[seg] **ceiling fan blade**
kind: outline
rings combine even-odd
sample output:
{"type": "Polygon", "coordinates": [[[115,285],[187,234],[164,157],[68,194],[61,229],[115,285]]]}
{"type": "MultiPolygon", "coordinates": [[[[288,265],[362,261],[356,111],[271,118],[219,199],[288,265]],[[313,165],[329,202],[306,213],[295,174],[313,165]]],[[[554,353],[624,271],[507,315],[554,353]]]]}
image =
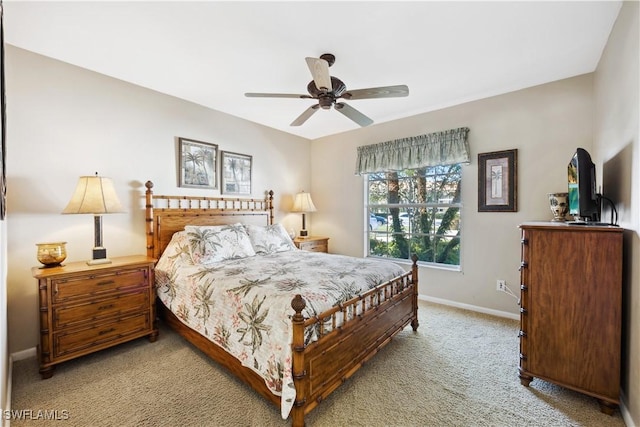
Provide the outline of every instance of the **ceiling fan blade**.
{"type": "Polygon", "coordinates": [[[327,61],[323,59],[317,58],[307,57],[305,59],[307,63],[309,69],[313,77],[316,87],[320,90],[326,90],[326,92],[332,92],[332,87],[331,78],[329,72],[329,65],[327,61]]]}
{"type": "Polygon", "coordinates": [[[247,97],[259,97],[282,98],[297,98],[308,99],[312,99],[314,98],[309,95],[303,94],[292,94],[272,93],[245,93],[246,98],[247,97]]]}
{"type": "Polygon", "coordinates": [[[335,109],[347,117],[355,122],[359,125],[363,127],[367,126],[373,123],[373,120],[368,117],[359,111],[345,103],[335,103],[335,109]]]}
{"type": "Polygon", "coordinates": [[[394,85],[396,86],[391,86],[371,88],[352,90],[350,90],[341,95],[342,98],[355,100],[358,99],[383,98],[402,97],[408,96],[410,89],[405,85],[394,85]]]}
{"type": "Polygon", "coordinates": [[[292,126],[299,126],[303,124],[307,120],[319,109],[319,104],[315,104],[306,110],[289,125],[292,126]]]}

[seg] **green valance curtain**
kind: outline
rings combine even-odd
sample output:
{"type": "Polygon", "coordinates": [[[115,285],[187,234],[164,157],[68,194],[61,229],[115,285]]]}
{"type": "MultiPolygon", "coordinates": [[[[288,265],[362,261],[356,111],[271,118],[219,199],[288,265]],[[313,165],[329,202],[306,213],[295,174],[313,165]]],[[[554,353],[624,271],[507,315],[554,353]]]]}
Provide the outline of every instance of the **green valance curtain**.
{"type": "Polygon", "coordinates": [[[430,166],[443,165],[458,163],[470,163],[470,158],[467,137],[469,128],[460,128],[450,130],[389,141],[371,145],[357,147],[356,175],[380,172],[413,169],[430,166]]]}

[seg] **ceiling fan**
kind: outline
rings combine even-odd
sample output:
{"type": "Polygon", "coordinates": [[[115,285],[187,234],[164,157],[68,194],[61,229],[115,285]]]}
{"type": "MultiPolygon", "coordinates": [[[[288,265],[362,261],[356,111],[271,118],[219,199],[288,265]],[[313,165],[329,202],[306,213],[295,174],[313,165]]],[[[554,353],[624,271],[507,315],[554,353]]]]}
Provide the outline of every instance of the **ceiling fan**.
{"type": "Polygon", "coordinates": [[[248,97],[298,98],[307,99],[315,99],[319,102],[311,106],[292,122],[290,126],[299,126],[308,120],[319,108],[330,109],[332,105],[336,110],[363,127],[372,124],[373,120],[344,102],[336,102],[341,98],[348,100],[401,97],[408,96],[409,92],[407,85],[399,85],[352,90],[348,90],[345,84],[336,77],[330,76],[329,67],[335,63],[335,55],[326,53],[317,58],[307,57],[306,61],[313,78],[307,86],[308,95],[304,94],[258,93],[244,93],[248,97]]]}

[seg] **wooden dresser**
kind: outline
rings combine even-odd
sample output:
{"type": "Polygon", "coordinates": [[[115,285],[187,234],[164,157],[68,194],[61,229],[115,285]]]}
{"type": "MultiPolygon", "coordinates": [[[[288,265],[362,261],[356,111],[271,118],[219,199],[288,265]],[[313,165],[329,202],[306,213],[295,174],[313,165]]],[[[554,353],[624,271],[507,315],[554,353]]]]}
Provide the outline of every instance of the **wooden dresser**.
{"type": "Polygon", "coordinates": [[[294,243],[298,248],[306,251],[315,252],[328,252],[328,237],[314,236],[307,237],[297,237],[294,239],[294,243]]]}
{"type": "Polygon", "coordinates": [[[619,402],[621,346],[622,266],[623,230],[618,227],[601,227],[539,222],[521,224],[521,317],[519,378],[525,387],[536,377],[597,398],[602,412],[612,414],[619,402]]]}
{"type": "Polygon", "coordinates": [[[143,336],[148,336],[151,342],[156,340],[158,333],[155,323],[155,306],[154,259],[146,256],[128,256],[111,259],[113,263],[89,266],[84,262],[67,263],[53,268],[32,267],[32,276],[37,279],[39,293],[40,341],[38,348],[39,371],[43,379],[51,378],[56,364],[143,336]]]}

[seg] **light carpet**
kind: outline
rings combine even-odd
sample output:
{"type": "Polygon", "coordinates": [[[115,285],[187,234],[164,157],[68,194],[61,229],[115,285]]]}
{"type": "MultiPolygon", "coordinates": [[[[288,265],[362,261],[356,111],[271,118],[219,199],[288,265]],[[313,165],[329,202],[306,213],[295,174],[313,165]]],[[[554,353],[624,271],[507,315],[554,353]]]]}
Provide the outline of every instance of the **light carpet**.
{"type": "MultiPolygon", "coordinates": [[[[306,417],[307,426],[577,426],[620,427],[625,425],[618,409],[612,417],[601,413],[596,399],[535,379],[528,388],[521,385],[517,375],[518,351],[518,322],[420,301],[419,311],[420,327],[416,333],[409,326],[358,372],[306,417]]],[[[36,418],[39,411],[57,411],[58,421],[11,419],[11,426],[57,425],[63,426],[288,426],[291,422],[280,417],[279,410],[185,341],[173,331],[161,325],[160,336],[156,343],[141,339],[59,365],[51,379],[41,381],[35,358],[15,362],[13,369],[12,410],[31,410],[31,418],[36,418]]]]}

